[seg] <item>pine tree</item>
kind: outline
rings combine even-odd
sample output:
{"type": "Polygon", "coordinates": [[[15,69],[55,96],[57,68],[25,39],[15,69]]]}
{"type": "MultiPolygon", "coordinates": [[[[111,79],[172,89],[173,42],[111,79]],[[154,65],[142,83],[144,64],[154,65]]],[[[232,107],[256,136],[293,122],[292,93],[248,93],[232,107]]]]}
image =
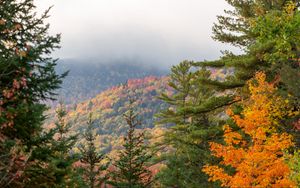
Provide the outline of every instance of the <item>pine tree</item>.
{"type": "Polygon", "coordinates": [[[57,48],[60,41],[60,35],[52,36],[48,34],[49,25],[43,24],[48,15],[49,9],[39,17],[35,14],[35,8],[33,0],[2,0],[0,3],[0,92],[0,149],[1,156],[0,169],[0,183],[1,187],[23,187],[24,171],[28,165],[30,156],[35,149],[42,141],[37,138],[41,138],[42,123],[45,118],[43,113],[46,109],[45,105],[40,102],[44,100],[50,99],[55,89],[59,87],[61,80],[65,75],[56,75],[54,68],[57,62],[49,56],[52,51],[57,48]]]}
{"type": "Polygon", "coordinates": [[[80,162],[84,164],[83,171],[84,178],[87,183],[88,187],[92,188],[96,187],[100,187],[107,179],[106,174],[105,176],[103,172],[107,169],[108,165],[108,163],[104,163],[105,155],[98,152],[96,148],[94,143],[96,135],[93,132],[93,127],[92,114],[89,114],[89,119],[87,123],[88,126],[84,134],[85,144],[85,145],[81,144],[79,148],[80,152],[80,162]]]}
{"type": "MultiPolygon", "coordinates": [[[[272,0],[268,1],[262,0],[257,1],[251,0],[247,1],[231,0],[226,1],[233,7],[233,11],[225,11],[228,16],[219,16],[218,21],[213,28],[214,35],[213,38],[221,42],[226,43],[240,47],[243,53],[239,56],[227,51],[221,59],[213,61],[196,62],[192,64],[198,67],[230,68],[234,68],[234,74],[228,76],[226,80],[219,81],[208,78],[201,78],[202,84],[212,85],[221,90],[233,90],[228,96],[229,100],[224,103],[223,98],[217,99],[214,101],[207,101],[203,108],[210,111],[226,106],[234,102],[235,96],[233,93],[237,93],[237,95],[245,94],[241,89],[240,92],[233,92],[245,86],[246,81],[252,78],[257,71],[262,71],[266,72],[269,82],[275,78],[284,77],[282,69],[294,70],[299,74],[299,48],[299,43],[298,38],[299,32],[297,29],[299,26],[299,13],[298,8],[300,4],[298,0],[289,1],[283,0],[272,0]]],[[[288,87],[286,82],[282,79],[279,80],[283,88],[288,87]]],[[[203,109],[198,112],[202,113],[203,109]]]]}
{"type": "Polygon", "coordinates": [[[299,7],[300,1],[298,0],[225,0],[234,10],[225,10],[226,15],[222,16],[218,16],[218,22],[214,24],[213,29],[213,38],[218,41],[243,48],[245,49],[254,42],[256,41],[257,33],[253,33],[251,29],[251,21],[256,18],[264,15],[271,11],[280,11],[284,10],[287,3],[292,2],[296,4],[296,7],[299,7]]]}
{"type": "Polygon", "coordinates": [[[157,115],[160,119],[159,123],[170,126],[164,136],[163,146],[169,146],[170,148],[168,153],[161,156],[166,168],[162,169],[157,176],[162,185],[168,187],[182,187],[217,186],[212,184],[208,183],[206,175],[199,172],[199,168],[207,162],[211,160],[209,156],[209,149],[207,140],[211,139],[220,133],[218,126],[212,126],[213,124],[211,120],[213,114],[204,113],[200,115],[193,112],[196,109],[207,99],[213,96],[212,90],[209,90],[209,87],[200,84],[198,78],[201,76],[206,77],[210,77],[209,71],[205,70],[199,70],[191,71],[191,65],[189,61],[185,61],[173,67],[170,76],[169,86],[174,89],[174,94],[170,96],[162,94],[160,98],[171,106],[157,115]]]}
{"type": "Polygon", "coordinates": [[[129,127],[127,134],[124,138],[124,145],[123,143],[124,150],[119,151],[118,155],[118,159],[112,164],[114,168],[110,175],[111,181],[110,179],[110,184],[116,187],[121,188],[141,188],[150,187],[152,183],[152,175],[148,168],[150,160],[152,156],[149,152],[148,148],[144,142],[144,132],[136,133],[136,128],[140,125],[140,121],[137,118],[137,114],[133,110],[131,106],[129,111],[124,114],[124,118],[127,123],[129,127]]]}
{"type": "MultiPolygon", "coordinates": [[[[256,1],[252,0],[247,1],[231,0],[226,1],[233,7],[233,11],[225,11],[229,16],[219,16],[218,21],[213,28],[214,34],[213,38],[221,42],[237,46],[241,48],[243,54],[237,55],[231,52],[226,51],[221,59],[214,61],[194,62],[190,63],[196,67],[222,69],[231,69],[235,72],[227,76],[225,80],[218,80],[204,77],[200,77],[199,80],[203,85],[211,86],[212,90],[217,91],[223,91],[227,95],[218,95],[205,101],[201,106],[194,110],[195,113],[200,114],[216,111],[236,102],[241,98],[245,99],[249,97],[249,92],[245,86],[246,82],[254,76],[257,71],[262,71],[266,73],[268,82],[273,81],[278,82],[278,92],[287,100],[291,101],[295,112],[299,111],[299,94],[298,90],[300,83],[299,77],[300,73],[300,66],[299,62],[300,56],[299,36],[300,16],[299,8],[300,2],[299,0],[288,1],[284,0],[269,0],[271,1],[260,0],[256,1]]],[[[293,134],[298,144],[300,139],[300,131],[293,129],[293,124],[299,120],[300,116],[298,113],[294,116],[284,120],[286,125],[284,130],[293,134]]]]}
{"type": "Polygon", "coordinates": [[[167,167],[158,174],[158,178],[161,184],[167,186],[171,186],[180,187],[180,182],[183,182],[182,172],[179,168],[184,166],[183,162],[184,162],[181,158],[180,150],[180,146],[182,146],[182,141],[178,140],[183,138],[186,130],[186,126],[188,126],[188,116],[185,112],[181,113],[178,112],[180,109],[187,106],[188,96],[192,89],[191,83],[190,83],[193,78],[193,75],[190,71],[190,67],[189,62],[185,61],[176,66],[173,66],[171,70],[170,79],[168,85],[176,91],[172,96],[162,93],[160,99],[171,105],[169,109],[162,111],[158,116],[160,119],[160,123],[167,124],[171,125],[170,131],[164,136],[164,144],[173,147],[175,151],[174,151],[167,157],[166,162],[167,167]]]}

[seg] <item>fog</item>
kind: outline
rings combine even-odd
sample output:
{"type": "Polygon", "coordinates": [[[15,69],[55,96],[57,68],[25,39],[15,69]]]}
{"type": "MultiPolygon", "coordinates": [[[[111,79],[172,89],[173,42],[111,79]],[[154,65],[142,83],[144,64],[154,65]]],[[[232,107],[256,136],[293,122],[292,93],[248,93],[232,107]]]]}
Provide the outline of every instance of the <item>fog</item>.
{"type": "Polygon", "coordinates": [[[168,66],[176,64],[185,59],[194,60],[208,60],[217,58],[221,55],[220,51],[229,48],[211,39],[213,22],[216,22],[216,16],[222,14],[224,9],[229,9],[225,0],[212,0],[208,1],[194,0],[35,0],[40,12],[53,4],[53,7],[50,13],[51,17],[47,21],[51,24],[50,34],[58,33],[62,34],[61,48],[52,55],[62,59],[68,58],[77,59],[92,59],[102,62],[122,61],[122,59],[137,61],[142,63],[163,66],[168,66]]]}

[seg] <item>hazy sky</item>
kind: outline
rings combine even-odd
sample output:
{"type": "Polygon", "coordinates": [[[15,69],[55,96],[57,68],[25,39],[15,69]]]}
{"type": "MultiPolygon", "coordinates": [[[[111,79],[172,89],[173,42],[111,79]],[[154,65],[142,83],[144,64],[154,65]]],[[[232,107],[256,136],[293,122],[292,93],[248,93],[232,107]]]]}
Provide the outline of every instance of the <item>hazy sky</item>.
{"type": "Polygon", "coordinates": [[[39,10],[43,10],[49,6],[54,5],[48,20],[51,26],[51,33],[62,33],[62,48],[57,52],[54,55],[60,58],[66,58],[89,59],[93,58],[98,59],[103,62],[111,60],[134,59],[141,62],[166,65],[175,64],[185,59],[193,60],[214,59],[220,57],[220,50],[224,49],[224,45],[214,41],[211,38],[211,29],[213,24],[216,20],[216,15],[223,14],[223,10],[229,8],[224,0],[211,0],[207,1],[199,0],[35,0],[39,10]]]}

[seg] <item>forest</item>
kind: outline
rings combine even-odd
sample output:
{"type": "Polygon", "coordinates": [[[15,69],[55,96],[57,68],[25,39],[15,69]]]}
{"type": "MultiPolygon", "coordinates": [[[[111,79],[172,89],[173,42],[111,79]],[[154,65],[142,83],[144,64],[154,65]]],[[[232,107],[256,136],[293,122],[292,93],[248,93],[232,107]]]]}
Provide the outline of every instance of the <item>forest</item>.
{"type": "Polygon", "coordinates": [[[76,66],[72,64],[63,64],[52,56],[53,51],[61,47],[61,35],[49,32],[51,25],[46,23],[51,7],[42,14],[37,14],[35,0],[0,0],[0,187],[8,188],[140,188],[300,188],[300,0],[225,0],[232,9],[225,10],[223,15],[218,17],[212,28],[212,38],[216,41],[239,48],[239,54],[224,48],[221,58],[202,61],[184,60],[171,67],[167,76],[164,71],[146,68],[131,64],[97,67],[92,64],[76,66]]]}

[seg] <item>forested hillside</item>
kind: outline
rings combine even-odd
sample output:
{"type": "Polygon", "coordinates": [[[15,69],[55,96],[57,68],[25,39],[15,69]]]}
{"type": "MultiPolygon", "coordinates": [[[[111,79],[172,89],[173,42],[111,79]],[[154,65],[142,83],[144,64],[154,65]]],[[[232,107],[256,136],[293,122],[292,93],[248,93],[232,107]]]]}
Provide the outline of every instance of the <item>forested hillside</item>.
{"type": "Polygon", "coordinates": [[[143,65],[142,63],[120,62],[112,62],[100,63],[96,61],[92,61],[86,60],[87,61],[79,60],[64,59],[59,61],[56,70],[59,74],[69,70],[68,76],[63,80],[62,88],[59,91],[58,98],[63,100],[67,104],[75,104],[94,97],[101,92],[112,87],[117,85],[126,83],[127,79],[138,78],[143,78],[147,76],[162,76],[167,74],[168,70],[153,67],[150,65],[143,65]]]}
{"type": "MultiPolygon", "coordinates": [[[[129,79],[123,84],[119,84],[99,93],[99,94],[92,98],[84,101],[73,104],[67,104],[67,110],[66,121],[72,125],[72,132],[81,133],[86,129],[89,116],[90,113],[93,117],[93,125],[94,131],[97,135],[98,144],[102,143],[101,147],[104,152],[109,152],[120,145],[119,140],[120,136],[125,134],[128,128],[123,118],[123,114],[129,110],[129,105],[130,101],[134,101],[132,105],[135,111],[139,113],[139,118],[141,121],[141,125],[137,129],[148,130],[155,128],[155,124],[158,124],[159,120],[156,116],[162,109],[166,109],[169,105],[159,98],[162,93],[166,93],[167,95],[171,96],[174,90],[168,85],[169,77],[165,76],[164,77],[148,76],[148,77],[137,79],[129,79]]],[[[232,71],[220,69],[222,70],[212,70],[211,77],[218,80],[222,80],[226,75],[231,73],[232,71]]],[[[55,121],[55,108],[53,108],[47,113],[48,117],[45,125],[51,127],[55,121]]],[[[73,82],[77,84],[75,80],[73,82]]]]}
{"type": "MultiPolygon", "coordinates": [[[[141,79],[130,79],[124,84],[120,84],[102,92],[92,99],[73,105],[68,105],[68,112],[66,117],[66,121],[72,124],[72,130],[81,132],[86,129],[86,123],[91,112],[94,120],[93,127],[95,128],[95,132],[102,138],[107,138],[107,147],[111,146],[109,142],[121,135],[125,134],[128,128],[125,123],[122,115],[128,110],[129,100],[134,100],[133,106],[136,111],[139,112],[139,116],[142,122],[142,126],[138,129],[153,128],[156,119],[155,114],[168,106],[157,98],[161,92],[172,94],[172,89],[167,85],[168,81],[168,77],[156,77],[152,76],[141,79]]],[[[55,121],[55,113],[53,109],[49,113],[48,125],[55,121]]]]}

